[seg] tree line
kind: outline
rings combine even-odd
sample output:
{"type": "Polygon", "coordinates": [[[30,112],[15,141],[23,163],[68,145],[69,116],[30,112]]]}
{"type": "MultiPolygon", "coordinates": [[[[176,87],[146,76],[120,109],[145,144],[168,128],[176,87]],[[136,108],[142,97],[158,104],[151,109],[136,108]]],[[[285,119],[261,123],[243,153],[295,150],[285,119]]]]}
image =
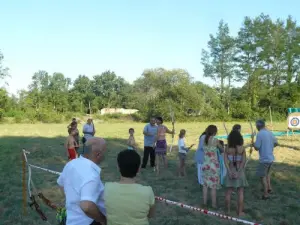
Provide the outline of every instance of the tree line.
{"type": "MultiPolygon", "coordinates": [[[[223,21],[220,21],[217,33],[209,36],[207,48],[202,50],[202,54],[198,61],[203,65],[203,75],[210,78],[214,81],[214,85],[210,86],[194,79],[188,72],[182,69],[167,70],[163,68],[146,69],[131,85],[125,79],[111,71],[106,71],[91,78],[80,74],[74,81],[58,72],[50,74],[46,71],[40,70],[33,75],[31,82],[26,90],[20,90],[17,95],[9,96],[5,88],[0,89],[0,118],[14,117],[16,122],[20,122],[24,120],[48,122],[61,122],[64,118],[68,119],[74,115],[81,115],[87,113],[97,114],[101,108],[127,108],[138,109],[139,113],[132,117],[137,120],[145,120],[152,115],[161,115],[169,119],[170,108],[174,111],[177,120],[244,120],[254,117],[268,117],[269,109],[272,109],[274,119],[286,119],[287,107],[300,107],[300,28],[295,20],[290,16],[284,20],[279,19],[273,20],[267,15],[262,14],[254,18],[245,17],[243,22],[236,36],[231,35],[229,25],[223,21]]],[[[9,75],[7,69],[2,65],[3,56],[0,52],[0,80],[9,75]]]]}

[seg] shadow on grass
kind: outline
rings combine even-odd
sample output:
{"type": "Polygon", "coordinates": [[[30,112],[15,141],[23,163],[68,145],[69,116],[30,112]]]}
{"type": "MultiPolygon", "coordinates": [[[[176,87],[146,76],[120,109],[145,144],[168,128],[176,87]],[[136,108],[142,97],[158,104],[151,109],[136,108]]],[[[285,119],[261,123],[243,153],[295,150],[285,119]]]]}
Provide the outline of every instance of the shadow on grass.
{"type": "MultiPolygon", "coordinates": [[[[0,162],[2,178],[0,181],[0,224],[35,225],[44,224],[34,210],[27,208],[27,216],[22,216],[21,153],[22,147],[30,152],[28,159],[31,164],[43,167],[60,172],[67,161],[66,154],[63,145],[66,137],[59,136],[51,138],[37,137],[19,137],[3,136],[0,141],[0,162]]],[[[244,219],[255,222],[259,222],[265,225],[275,225],[285,221],[289,225],[294,225],[299,224],[300,218],[300,204],[299,200],[300,186],[300,167],[291,165],[286,163],[274,163],[272,175],[272,181],[274,193],[271,199],[267,201],[260,200],[261,194],[261,187],[255,173],[255,168],[258,162],[253,160],[249,162],[246,174],[250,186],[245,190],[245,209],[246,215],[244,219]]],[[[163,171],[160,176],[156,176],[154,172],[149,168],[142,170],[137,179],[139,183],[152,186],[156,195],[175,201],[184,203],[192,206],[199,207],[202,200],[202,191],[197,181],[196,167],[193,158],[193,154],[188,154],[187,167],[187,177],[183,178],[178,178],[176,174],[177,166],[177,148],[173,145],[173,152],[168,155],[169,163],[169,168],[163,171]]],[[[230,224],[236,224],[236,223],[223,220],[183,209],[173,206],[157,203],[156,217],[151,220],[150,225],[182,225],[205,224],[209,225],[230,224]]],[[[108,143],[106,157],[103,163],[101,163],[103,181],[115,181],[119,179],[119,174],[117,168],[116,160],[118,152],[126,148],[126,140],[118,138],[105,138],[108,143]]],[[[63,204],[63,197],[59,191],[56,184],[57,176],[43,171],[32,168],[32,175],[36,188],[40,191],[47,197],[57,204],[63,204]]],[[[51,224],[55,224],[55,213],[40,202],[40,206],[48,218],[51,224]]],[[[218,192],[219,213],[223,213],[225,208],[224,201],[224,194],[225,190],[221,188],[218,192]]],[[[235,209],[236,194],[232,196],[232,209],[235,209]]],[[[142,157],[142,148],[138,150],[142,157]]]]}

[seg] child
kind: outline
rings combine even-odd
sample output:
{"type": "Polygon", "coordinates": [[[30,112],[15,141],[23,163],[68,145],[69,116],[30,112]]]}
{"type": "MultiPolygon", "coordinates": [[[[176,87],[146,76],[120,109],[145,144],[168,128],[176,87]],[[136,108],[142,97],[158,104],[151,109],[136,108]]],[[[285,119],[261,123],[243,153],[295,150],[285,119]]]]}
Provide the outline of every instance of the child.
{"type": "Polygon", "coordinates": [[[76,131],[75,129],[69,128],[68,130],[69,136],[67,138],[65,145],[66,150],[67,150],[68,159],[71,160],[75,159],[77,156],[75,148],[80,146],[78,146],[75,139],[76,131]]]}
{"type": "Polygon", "coordinates": [[[185,166],[185,161],[187,152],[195,145],[193,143],[190,147],[186,148],[185,144],[185,140],[184,139],[186,134],[186,130],[183,129],[181,130],[180,131],[178,143],[178,147],[179,153],[178,152],[179,159],[179,163],[178,176],[184,176],[186,175],[185,166]]]}
{"type": "Polygon", "coordinates": [[[137,152],[133,150],[122,150],[118,155],[117,160],[120,173],[121,177],[119,182],[106,182],[104,192],[104,197],[106,212],[107,224],[119,224],[142,225],[149,225],[149,218],[153,217],[154,213],[155,199],[153,191],[150,186],[144,186],[136,183],[135,178],[139,170],[141,162],[141,158],[137,152]]]}
{"type": "Polygon", "coordinates": [[[72,130],[73,129],[75,132],[74,137],[76,144],[77,148],[76,146],[75,148],[77,155],[78,158],[79,154],[79,148],[80,140],[79,131],[77,127],[77,122],[75,121],[76,122],[72,122],[70,125],[72,130]]]}
{"type": "Polygon", "coordinates": [[[131,128],[130,127],[129,132],[130,135],[127,142],[128,148],[126,149],[131,150],[136,150],[136,145],[134,135],[134,130],[135,129],[131,128]]]}

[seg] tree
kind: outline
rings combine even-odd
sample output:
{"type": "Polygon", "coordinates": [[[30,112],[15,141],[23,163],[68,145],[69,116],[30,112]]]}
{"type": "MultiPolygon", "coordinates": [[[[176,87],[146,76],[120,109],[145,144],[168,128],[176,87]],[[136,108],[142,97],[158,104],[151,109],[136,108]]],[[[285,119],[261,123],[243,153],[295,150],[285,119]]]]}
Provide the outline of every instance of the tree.
{"type": "Polygon", "coordinates": [[[229,107],[230,99],[228,99],[230,89],[235,67],[234,59],[235,51],[235,43],[234,38],[230,36],[229,28],[227,24],[222,20],[221,20],[219,24],[218,31],[216,36],[210,35],[210,39],[208,43],[208,51],[202,49],[202,55],[201,62],[204,67],[204,76],[212,79],[219,84],[219,92],[221,100],[226,107],[229,114],[229,107]],[[227,85],[225,84],[227,79],[227,85]]]}

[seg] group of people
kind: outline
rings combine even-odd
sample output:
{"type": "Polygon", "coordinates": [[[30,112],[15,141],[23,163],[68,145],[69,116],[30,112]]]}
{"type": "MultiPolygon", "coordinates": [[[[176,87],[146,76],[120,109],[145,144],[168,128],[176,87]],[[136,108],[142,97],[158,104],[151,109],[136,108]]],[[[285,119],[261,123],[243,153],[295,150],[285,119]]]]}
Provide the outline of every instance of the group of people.
{"type": "MultiPolygon", "coordinates": [[[[256,174],[261,180],[263,191],[262,199],[267,200],[272,192],[270,177],[270,171],[274,158],[273,150],[278,144],[277,140],[271,131],[267,130],[263,120],[258,120],[256,123],[256,127],[258,131],[255,142],[248,145],[244,145],[243,137],[241,134],[241,126],[238,124],[234,125],[232,130],[227,137],[227,145],[226,145],[215,137],[217,133],[217,127],[214,125],[209,125],[199,139],[199,145],[195,155],[195,160],[197,164],[198,181],[203,187],[203,204],[207,206],[207,199],[208,189],[211,189],[211,199],[213,208],[217,207],[216,195],[218,188],[219,190],[222,186],[226,188],[225,200],[228,214],[230,214],[230,205],[231,195],[234,189],[237,189],[238,194],[237,209],[238,216],[244,215],[244,188],[248,186],[248,184],[245,173],[246,157],[246,147],[250,147],[253,148],[259,152],[259,163],[257,169],[256,174]]],[[[254,134],[252,134],[252,138],[254,138],[254,134]]]]}
{"type": "MultiPolygon", "coordinates": [[[[73,118],[71,123],[68,126],[68,134],[69,134],[66,140],[65,145],[66,152],[69,160],[72,160],[78,157],[80,153],[80,137],[78,127],[77,129],[78,124],[76,118],[73,118]]],[[[86,141],[94,136],[96,132],[93,122],[92,118],[88,118],[87,122],[83,127],[83,134],[84,134],[82,138],[82,148],[84,152],[84,145],[86,141]]]]}
{"type": "MultiPolygon", "coordinates": [[[[170,130],[164,125],[162,117],[150,118],[150,123],[145,126],[143,131],[144,137],[144,153],[142,161],[137,151],[134,136],[134,128],[129,128],[128,148],[120,152],[117,157],[117,162],[121,179],[117,182],[108,182],[104,185],[101,181],[100,176],[101,170],[98,165],[103,160],[106,149],[105,139],[94,137],[95,129],[83,129],[88,135],[84,143],[84,150],[78,158],[67,163],[57,181],[66,197],[67,225],[91,225],[101,225],[105,224],[112,225],[124,224],[137,225],[149,225],[148,219],[154,215],[155,199],[151,186],[144,186],[136,183],[135,178],[139,171],[146,168],[150,155],[150,166],[159,173],[160,160],[167,168],[167,150],[166,133],[175,134],[174,129],[170,130]]],[[[232,191],[237,187],[238,193],[237,214],[243,216],[243,199],[244,189],[248,184],[245,174],[246,153],[240,125],[235,125],[227,138],[228,144],[226,145],[215,137],[217,133],[216,125],[209,125],[199,139],[199,144],[195,156],[198,174],[198,181],[203,187],[203,203],[207,206],[209,188],[211,192],[212,207],[217,208],[216,195],[221,186],[226,187],[226,195],[225,199],[228,212],[230,214],[230,199],[232,191]]],[[[278,143],[273,134],[265,128],[265,122],[259,119],[255,124],[259,131],[255,142],[249,145],[259,151],[260,158],[257,173],[263,184],[263,194],[262,199],[268,199],[272,190],[270,180],[270,168],[274,160],[273,149],[278,143]]],[[[179,133],[178,144],[178,157],[179,161],[178,176],[185,176],[185,163],[187,154],[193,145],[186,147],[185,140],[186,130],[182,129],[179,133]]],[[[70,126],[72,136],[76,135],[75,126],[70,126]]]]}

